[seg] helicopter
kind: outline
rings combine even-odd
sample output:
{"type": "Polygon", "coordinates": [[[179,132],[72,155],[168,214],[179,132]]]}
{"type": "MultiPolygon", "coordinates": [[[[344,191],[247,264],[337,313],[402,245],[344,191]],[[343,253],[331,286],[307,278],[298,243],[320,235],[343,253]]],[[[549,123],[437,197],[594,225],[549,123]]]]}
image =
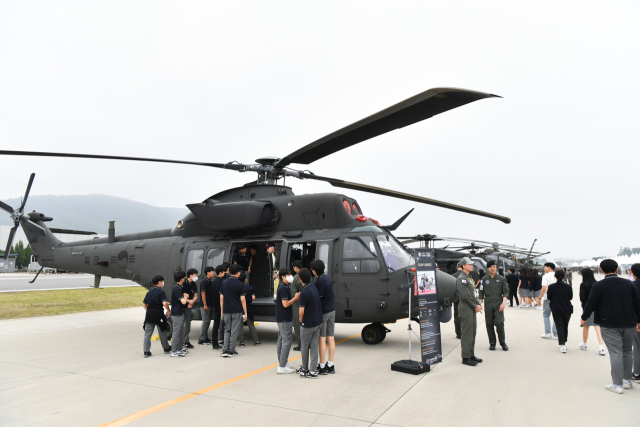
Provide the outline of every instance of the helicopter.
{"type": "MultiPolygon", "coordinates": [[[[306,268],[314,257],[325,262],[327,275],[332,279],[338,323],[369,323],[362,329],[362,340],[368,344],[376,344],[385,339],[388,330],[384,325],[406,317],[417,318],[417,308],[408,311],[409,292],[415,289],[411,270],[415,265],[414,255],[392,235],[411,210],[389,227],[366,215],[357,200],[347,195],[332,193],[297,195],[286,185],[286,178],[309,179],[327,182],[335,187],[377,194],[441,207],[510,223],[507,217],[406,193],[317,175],[307,170],[293,169],[292,164],[308,164],[366,140],[478,100],[498,97],[488,93],[452,88],[430,89],[319,139],[284,157],[261,157],[254,164],[197,162],[178,160],[85,154],[0,150],[0,155],[122,160],[194,165],[257,174],[256,179],[244,186],[221,191],[199,203],[188,204],[189,213],[172,228],[116,236],[114,222],[110,222],[107,236],[63,244],[46,224],[53,219],[37,211],[26,213],[24,209],[35,175],[31,175],[22,203],[17,210],[0,201],[0,208],[8,212],[14,221],[8,244],[9,248],[18,226],[22,227],[40,266],[93,274],[97,286],[102,276],[132,280],[148,289],[154,274],[172,278],[175,271],[195,268],[202,277],[204,268],[230,262],[237,249],[252,243],[256,248],[249,280],[257,295],[251,308],[256,321],[275,321],[274,281],[269,271],[266,243],[275,243],[276,268],[291,267],[292,261],[301,260],[306,268]]],[[[439,270],[437,277],[441,322],[449,321],[455,296],[455,278],[439,270]]],[[[170,278],[163,286],[169,296],[172,283],[170,278]]],[[[200,319],[200,313],[194,309],[194,320],[200,319]]],[[[94,232],[76,231],[89,236],[94,232]]]]}

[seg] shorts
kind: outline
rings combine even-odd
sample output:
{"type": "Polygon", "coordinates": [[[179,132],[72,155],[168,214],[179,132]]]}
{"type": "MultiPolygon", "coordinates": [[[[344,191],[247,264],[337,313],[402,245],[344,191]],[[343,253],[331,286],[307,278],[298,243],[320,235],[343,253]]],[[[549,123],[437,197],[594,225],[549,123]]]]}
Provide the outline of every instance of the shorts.
{"type": "Polygon", "coordinates": [[[585,326],[599,326],[595,323],[594,318],[595,312],[592,312],[591,316],[586,320],[586,322],[585,326]]]}
{"type": "Polygon", "coordinates": [[[335,310],[325,314],[323,314],[323,322],[320,328],[320,337],[334,337],[335,325],[335,310]]]}
{"type": "Polygon", "coordinates": [[[519,297],[531,297],[531,295],[530,290],[526,289],[520,289],[519,295],[521,296],[519,297]]]}
{"type": "Polygon", "coordinates": [[[540,296],[541,291],[539,290],[535,291],[529,291],[531,296],[537,298],[541,297],[540,296]]]}

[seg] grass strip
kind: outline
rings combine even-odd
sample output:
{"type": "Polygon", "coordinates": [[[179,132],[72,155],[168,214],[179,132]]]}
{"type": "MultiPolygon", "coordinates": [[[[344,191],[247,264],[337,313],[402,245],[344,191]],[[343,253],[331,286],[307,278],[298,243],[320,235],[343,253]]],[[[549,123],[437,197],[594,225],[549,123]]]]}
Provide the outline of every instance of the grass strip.
{"type": "Polygon", "coordinates": [[[0,293],[0,319],[7,319],[54,315],[81,312],[133,307],[140,306],[147,290],[141,286],[135,287],[94,288],[66,290],[55,290],[20,292],[10,292],[0,293]]]}

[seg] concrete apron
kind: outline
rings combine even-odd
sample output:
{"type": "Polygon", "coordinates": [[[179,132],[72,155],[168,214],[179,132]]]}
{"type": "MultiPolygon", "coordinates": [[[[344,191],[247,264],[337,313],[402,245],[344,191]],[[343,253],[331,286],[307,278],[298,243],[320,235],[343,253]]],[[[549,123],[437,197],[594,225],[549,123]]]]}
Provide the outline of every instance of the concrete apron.
{"type": "MultiPolygon", "coordinates": [[[[540,339],[543,328],[541,311],[506,308],[506,336],[510,351],[489,351],[483,316],[479,316],[476,355],[485,361],[475,368],[461,365],[459,344],[451,322],[442,325],[444,362],[425,375],[413,376],[390,371],[390,363],[407,357],[406,320],[391,326],[385,342],[367,347],[358,336],[363,325],[337,325],[338,342],[335,360],[337,374],[311,380],[275,373],[277,326],[261,322],[257,327],[263,346],[238,349],[240,356],[233,359],[222,358],[208,346],[197,346],[184,358],[171,358],[163,354],[159,341],[152,341],[152,358],[142,358],[142,308],[136,308],[14,320],[0,321],[0,426],[75,426],[100,425],[163,426],[212,424],[276,426],[301,425],[361,426],[382,425],[419,426],[472,424],[483,426],[604,425],[638,426],[638,417],[633,411],[640,397],[640,386],[619,395],[604,391],[604,385],[611,382],[608,357],[598,356],[595,332],[591,329],[588,352],[577,349],[582,336],[579,320],[578,284],[574,284],[576,310],[571,320],[567,354],[560,354],[557,341],[540,339]]],[[[200,322],[194,320],[190,340],[195,344],[198,340],[200,322]]],[[[290,362],[298,367],[299,358],[290,362]]],[[[291,358],[301,353],[292,351],[291,358]]]]}

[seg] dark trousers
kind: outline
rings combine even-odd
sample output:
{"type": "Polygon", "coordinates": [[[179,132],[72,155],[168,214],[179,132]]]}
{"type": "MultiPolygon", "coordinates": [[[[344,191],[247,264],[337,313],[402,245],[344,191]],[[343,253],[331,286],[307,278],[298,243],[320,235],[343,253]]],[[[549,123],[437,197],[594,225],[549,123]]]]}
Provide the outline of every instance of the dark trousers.
{"type": "Polygon", "coordinates": [[[211,315],[213,316],[213,321],[214,323],[212,331],[212,346],[214,347],[218,345],[219,341],[224,339],[224,327],[221,327],[221,315],[220,311],[216,311],[214,310],[211,315]]]}
{"type": "Polygon", "coordinates": [[[519,301],[517,293],[517,286],[513,288],[509,288],[509,295],[508,297],[511,307],[514,307],[514,304],[513,299],[515,299],[515,306],[519,306],[519,301]]]}
{"type": "Polygon", "coordinates": [[[571,313],[561,313],[552,311],[552,315],[557,329],[558,335],[558,341],[560,345],[565,345],[567,340],[568,334],[568,327],[569,321],[571,317],[571,313]]]}

